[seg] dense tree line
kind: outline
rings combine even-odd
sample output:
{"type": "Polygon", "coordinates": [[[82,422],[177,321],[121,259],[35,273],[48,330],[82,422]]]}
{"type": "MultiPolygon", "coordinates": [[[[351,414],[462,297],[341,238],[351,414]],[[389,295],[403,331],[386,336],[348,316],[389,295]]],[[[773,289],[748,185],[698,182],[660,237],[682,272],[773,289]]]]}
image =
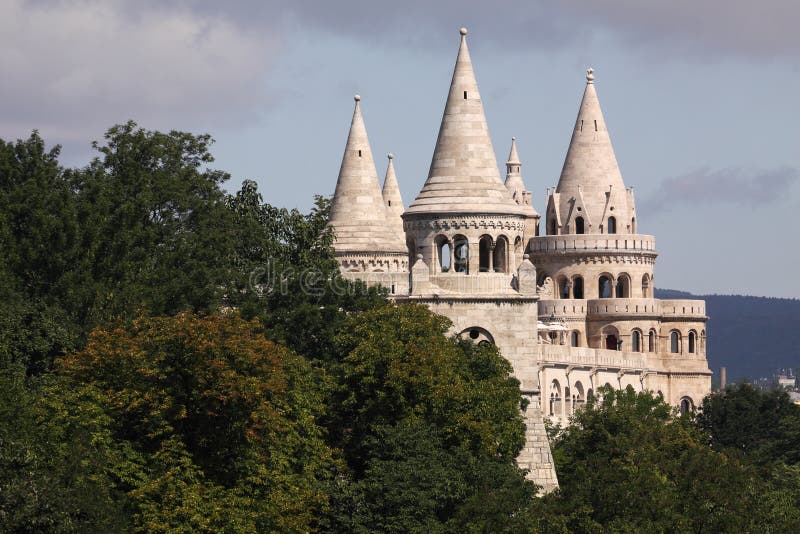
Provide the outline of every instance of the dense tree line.
{"type": "Polygon", "coordinates": [[[319,197],[309,214],[269,206],[249,180],[234,194],[221,189],[228,175],[211,169],[210,137],[177,132],[150,132],[129,123],[109,129],[95,159],[82,169],[64,169],[39,136],[11,143],[0,141],[0,509],[0,532],[468,532],[639,531],[793,530],[798,528],[800,413],[787,397],[741,387],[707,398],[697,418],[679,417],[659,397],[631,391],[603,391],[603,402],[590,402],[566,428],[554,430],[553,448],[562,489],[542,498],[513,461],[524,441],[520,391],[509,364],[494,347],[480,346],[448,336],[449,321],[420,306],[388,303],[383,292],[341,280],[332,252],[326,200],[319,197]]]}

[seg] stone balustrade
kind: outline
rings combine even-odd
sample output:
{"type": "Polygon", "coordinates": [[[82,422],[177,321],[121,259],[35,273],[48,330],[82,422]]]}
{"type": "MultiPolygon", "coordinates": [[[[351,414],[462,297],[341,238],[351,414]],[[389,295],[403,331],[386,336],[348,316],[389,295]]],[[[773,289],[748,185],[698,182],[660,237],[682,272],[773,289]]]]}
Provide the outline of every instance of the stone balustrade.
{"type": "Polygon", "coordinates": [[[632,315],[646,317],[657,317],[661,316],[662,310],[662,301],[648,298],[607,298],[603,299],[593,299],[587,300],[587,315],[617,316],[622,317],[632,315]]]}
{"type": "Polygon", "coordinates": [[[585,317],[587,312],[587,300],[581,299],[543,299],[538,302],[538,313],[539,317],[548,317],[551,315],[558,317],[585,317]]]}
{"type": "Polygon", "coordinates": [[[582,253],[594,251],[622,253],[626,252],[635,253],[649,252],[655,254],[655,237],[650,235],[630,234],[570,234],[566,235],[542,236],[533,237],[530,241],[529,250],[531,254],[561,252],[565,253],[578,252],[582,253]]]}
{"type": "MultiPolygon", "coordinates": [[[[538,313],[540,317],[546,317],[552,315],[559,317],[576,317],[598,315],[623,317],[627,316],[648,317],[656,318],[662,316],[662,301],[648,298],[607,298],[605,299],[548,299],[539,301],[538,313]]],[[[697,301],[695,301],[694,309],[697,309],[697,301]]]]}
{"type": "Polygon", "coordinates": [[[538,360],[541,365],[554,364],[617,369],[647,369],[647,356],[642,353],[580,347],[570,347],[563,345],[556,345],[540,344],[538,360]]]}
{"type": "Polygon", "coordinates": [[[662,310],[662,314],[665,319],[670,318],[696,318],[699,320],[706,318],[705,301],[701,300],[681,299],[666,299],[660,301],[662,310]]]}
{"type": "Polygon", "coordinates": [[[453,272],[451,273],[441,273],[430,276],[430,282],[436,286],[448,292],[460,294],[481,294],[504,293],[513,292],[512,283],[513,275],[508,273],[486,272],[471,274],[453,272]]]}

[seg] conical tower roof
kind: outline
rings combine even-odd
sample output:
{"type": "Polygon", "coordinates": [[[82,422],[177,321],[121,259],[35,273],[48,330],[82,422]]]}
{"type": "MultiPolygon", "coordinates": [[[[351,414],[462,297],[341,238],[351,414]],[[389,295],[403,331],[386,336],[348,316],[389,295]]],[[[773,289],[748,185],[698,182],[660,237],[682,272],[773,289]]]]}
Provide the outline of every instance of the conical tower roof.
{"type": "Polygon", "coordinates": [[[506,213],[521,214],[521,209],[513,200],[501,180],[466,40],[466,29],[462,28],[460,46],[440,129],[427,180],[405,214],[433,213],[506,213]]]}
{"type": "Polygon", "coordinates": [[[387,216],[391,229],[405,240],[405,233],[403,227],[402,215],[404,208],[402,199],[393,163],[393,156],[390,152],[387,156],[388,160],[388,164],[384,181],[382,192],[383,201],[387,211],[387,216]]]}
{"type": "MultiPolygon", "coordinates": [[[[614,216],[623,221],[631,216],[632,207],[628,207],[628,196],[615,155],[595,88],[594,77],[594,70],[590,68],[587,72],[585,89],[569,146],[556,191],[559,195],[559,208],[562,219],[566,221],[570,212],[571,200],[582,195],[591,220],[601,223],[610,216],[614,216]]],[[[598,228],[593,228],[592,233],[598,232],[598,228]]]]}
{"type": "Polygon", "coordinates": [[[354,113],[331,207],[329,223],[334,227],[336,238],[333,247],[338,252],[406,252],[405,244],[395,232],[391,231],[366,130],[360,108],[360,97],[356,94],[354,113]]]}

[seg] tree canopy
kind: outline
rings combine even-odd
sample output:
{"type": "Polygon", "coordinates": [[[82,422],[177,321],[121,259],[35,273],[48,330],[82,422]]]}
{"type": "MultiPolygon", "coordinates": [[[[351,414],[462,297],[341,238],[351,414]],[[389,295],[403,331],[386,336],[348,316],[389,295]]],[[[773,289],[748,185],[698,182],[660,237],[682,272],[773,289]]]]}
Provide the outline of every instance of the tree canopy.
{"type": "Polygon", "coordinates": [[[146,130],[131,122],[109,128],[94,159],[81,168],[62,168],[57,147],[49,149],[36,131],[27,140],[0,143],[0,387],[0,532],[415,532],[792,531],[800,529],[800,410],[785,395],[736,386],[706,398],[696,416],[681,416],[650,392],[603,390],[552,437],[552,447],[561,489],[542,497],[513,461],[524,441],[520,391],[510,365],[496,349],[449,336],[451,322],[420,305],[388,302],[384,290],[342,280],[332,246],[328,199],[318,197],[309,213],[270,206],[249,179],[234,193],[222,189],[229,175],[213,168],[210,136],[146,130]]]}

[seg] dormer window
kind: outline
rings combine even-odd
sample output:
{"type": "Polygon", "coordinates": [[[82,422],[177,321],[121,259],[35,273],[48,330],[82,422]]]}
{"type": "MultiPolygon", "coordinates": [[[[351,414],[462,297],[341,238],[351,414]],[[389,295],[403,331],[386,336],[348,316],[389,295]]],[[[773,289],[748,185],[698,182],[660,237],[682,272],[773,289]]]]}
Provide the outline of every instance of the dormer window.
{"type": "Polygon", "coordinates": [[[362,157],[362,150],[358,150],[358,157],[362,157]]]}
{"type": "Polygon", "coordinates": [[[467,91],[464,91],[463,94],[463,98],[466,99],[467,99],[467,91]]]}

